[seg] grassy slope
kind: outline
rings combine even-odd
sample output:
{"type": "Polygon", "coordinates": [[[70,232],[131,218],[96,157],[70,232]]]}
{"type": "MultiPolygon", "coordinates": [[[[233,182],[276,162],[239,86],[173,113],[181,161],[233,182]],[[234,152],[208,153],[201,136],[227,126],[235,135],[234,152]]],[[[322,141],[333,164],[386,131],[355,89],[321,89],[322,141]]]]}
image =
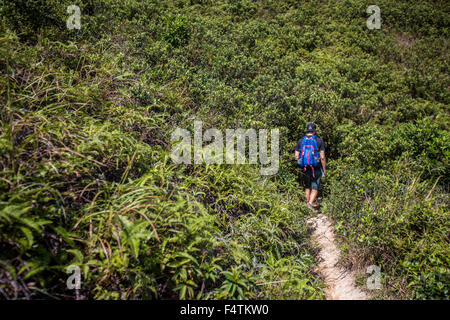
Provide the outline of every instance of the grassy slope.
{"type": "Polygon", "coordinates": [[[421,298],[448,297],[448,121],[448,14],[443,3],[379,1],[383,21],[382,30],[367,30],[366,1],[332,1],[327,4],[292,1],[223,1],[212,5],[207,1],[102,1],[65,1],[79,4],[83,12],[81,32],[65,29],[65,6],[51,1],[20,1],[3,5],[0,64],[1,68],[0,202],[1,294],[11,297],[73,297],[75,293],[65,289],[66,267],[71,264],[81,265],[84,275],[81,294],[91,298],[323,298],[322,284],[313,271],[314,264],[304,221],[305,215],[291,159],[294,142],[307,121],[317,122],[332,159],[326,189],[325,210],[335,219],[350,263],[382,265],[384,286],[389,295],[421,298]],[[268,180],[258,175],[258,169],[250,166],[175,166],[170,159],[170,134],[175,127],[192,128],[194,118],[202,119],[206,127],[281,128],[281,172],[268,180]],[[398,168],[393,173],[384,171],[390,167],[398,168]],[[426,192],[437,182],[433,192],[426,192]]]}

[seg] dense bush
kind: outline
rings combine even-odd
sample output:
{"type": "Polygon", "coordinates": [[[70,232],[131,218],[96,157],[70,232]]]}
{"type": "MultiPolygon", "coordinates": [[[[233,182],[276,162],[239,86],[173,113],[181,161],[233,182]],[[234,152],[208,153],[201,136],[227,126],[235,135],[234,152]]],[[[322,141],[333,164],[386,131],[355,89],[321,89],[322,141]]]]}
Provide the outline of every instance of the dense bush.
{"type": "Polygon", "coordinates": [[[413,160],[402,159],[387,169],[376,171],[368,171],[337,161],[332,164],[330,182],[327,188],[330,194],[327,198],[325,210],[337,220],[337,229],[346,240],[344,247],[349,263],[355,255],[365,265],[377,264],[384,271],[383,284],[387,292],[395,296],[405,298],[412,292],[411,297],[418,299],[431,298],[436,299],[448,297],[449,273],[448,275],[449,253],[447,240],[449,227],[448,210],[448,195],[438,186],[439,178],[435,181],[430,179],[424,180],[417,172],[412,164],[413,160]]]}
{"type": "Polygon", "coordinates": [[[387,295],[421,299],[448,298],[448,221],[449,133],[448,10],[445,1],[380,1],[382,29],[366,29],[366,0],[315,2],[265,0],[256,2],[244,0],[228,1],[191,0],[171,1],[105,0],[33,1],[1,1],[0,54],[0,296],[7,298],[72,298],[80,296],[91,298],[324,298],[322,282],[317,274],[305,222],[307,215],[292,159],[293,148],[307,122],[316,122],[325,141],[330,170],[324,185],[324,211],[334,218],[347,259],[362,267],[375,263],[381,266],[387,295]],[[206,128],[280,128],[281,159],[278,175],[262,178],[254,166],[175,166],[170,160],[170,134],[175,127],[190,128],[194,119],[203,119],[206,128]],[[84,278],[81,292],[66,289],[66,268],[73,263],[82,267],[84,278]],[[71,4],[80,5],[82,30],[66,29],[67,8],[71,4]]]}

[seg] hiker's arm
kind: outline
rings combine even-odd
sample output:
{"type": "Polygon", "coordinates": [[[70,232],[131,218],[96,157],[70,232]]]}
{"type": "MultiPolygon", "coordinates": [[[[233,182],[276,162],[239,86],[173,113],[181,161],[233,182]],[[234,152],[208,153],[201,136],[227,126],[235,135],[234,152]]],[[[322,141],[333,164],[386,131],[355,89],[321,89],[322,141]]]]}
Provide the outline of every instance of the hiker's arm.
{"type": "Polygon", "coordinates": [[[326,164],[325,151],[320,151],[320,157],[323,170],[324,176],[326,172],[326,164]]]}
{"type": "Polygon", "coordinates": [[[300,152],[299,151],[295,151],[295,160],[297,161],[299,158],[300,152]]]}

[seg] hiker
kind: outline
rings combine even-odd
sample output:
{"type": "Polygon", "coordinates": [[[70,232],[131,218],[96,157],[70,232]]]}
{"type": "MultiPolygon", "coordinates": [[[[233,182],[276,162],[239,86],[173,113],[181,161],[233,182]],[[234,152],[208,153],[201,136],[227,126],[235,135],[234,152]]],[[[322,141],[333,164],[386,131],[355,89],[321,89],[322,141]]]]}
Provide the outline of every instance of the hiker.
{"type": "Polygon", "coordinates": [[[319,206],[315,203],[319,190],[321,177],[325,177],[326,169],[326,163],[324,143],[323,140],[316,136],[316,125],[313,123],[308,123],[306,130],[306,135],[302,138],[298,140],[295,150],[295,159],[300,167],[302,174],[302,179],[305,192],[306,201],[308,208],[313,209],[319,206]]]}

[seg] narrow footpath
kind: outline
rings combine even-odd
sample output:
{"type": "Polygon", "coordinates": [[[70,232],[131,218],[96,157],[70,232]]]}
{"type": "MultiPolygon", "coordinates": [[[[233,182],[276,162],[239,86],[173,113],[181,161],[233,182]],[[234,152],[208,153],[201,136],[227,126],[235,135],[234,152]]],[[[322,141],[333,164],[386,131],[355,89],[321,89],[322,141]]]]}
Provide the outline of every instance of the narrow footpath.
{"type": "Polygon", "coordinates": [[[319,256],[320,260],[318,265],[320,274],[325,278],[326,289],[325,291],[327,300],[365,300],[369,297],[355,285],[355,276],[352,272],[336,265],[339,259],[339,251],[335,243],[333,226],[329,218],[325,215],[320,213],[316,217],[308,219],[308,224],[314,228],[313,235],[313,241],[316,241],[320,247],[320,251],[319,256]]]}

